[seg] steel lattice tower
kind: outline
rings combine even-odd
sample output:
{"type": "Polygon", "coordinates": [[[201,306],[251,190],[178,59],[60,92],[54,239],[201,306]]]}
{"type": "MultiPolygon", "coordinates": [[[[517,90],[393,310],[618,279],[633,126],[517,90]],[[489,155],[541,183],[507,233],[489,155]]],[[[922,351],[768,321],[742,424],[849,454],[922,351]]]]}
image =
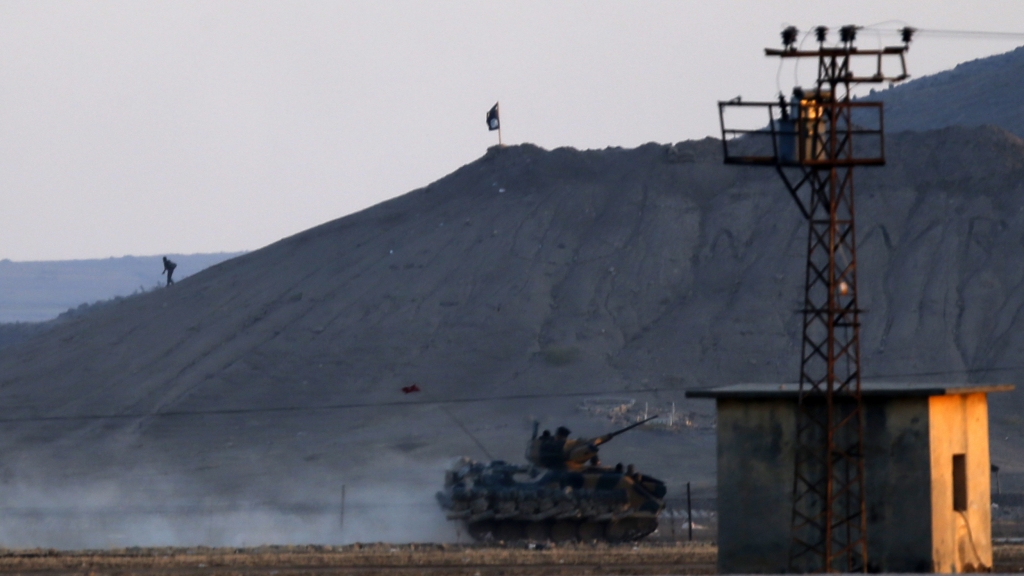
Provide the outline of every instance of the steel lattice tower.
{"type": "Polygon", "coordinates": [[[853,102],[851,84],[893,82],[907,78],[904,57],[911,32],[905,32],[903,46],[861,51],[853,46],[857,27],[842,27],[840,44],[826,48],[827,28],[816,29],[819,48],[805,52],[794,48],[796,29],[783,31],[784,50],[766,49],[768,57],[817,59],[817,77],[813,89],[796,89],[789,103],[781,94],[778,103],[747,103],[737,100],[719,103],[726,163],[774,166],[809,224],[803,310],[803,325],[794,470],[790,572],[867,571],[867,523],[864,485],[864,427],[860,383],[860,351],[853,167],[885,164],[882,103],[853,102]],[[767,110],[768,126],[749,130],[726,128],[726,112],[738,108],[767,110]],[[856,76],[850,66],[855,58],[870,57],[877,63],[871,76],[856,76]],[[887,78],[882,70],[883,57],[899,57],[901,73],[887,78]]]}

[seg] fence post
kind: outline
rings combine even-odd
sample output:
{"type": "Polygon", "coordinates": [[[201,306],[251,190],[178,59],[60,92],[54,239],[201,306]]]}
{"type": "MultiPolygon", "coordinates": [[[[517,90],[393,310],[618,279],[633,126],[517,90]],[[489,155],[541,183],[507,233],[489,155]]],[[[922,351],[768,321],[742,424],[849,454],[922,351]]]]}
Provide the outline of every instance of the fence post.
{"type": "Polygon", "coordinates": [[[693,531],[692,512],[691,501],[690,482],[687,482],[687,507],[688,529],[688,540],[691,541],[693,540],[693,531]]]}

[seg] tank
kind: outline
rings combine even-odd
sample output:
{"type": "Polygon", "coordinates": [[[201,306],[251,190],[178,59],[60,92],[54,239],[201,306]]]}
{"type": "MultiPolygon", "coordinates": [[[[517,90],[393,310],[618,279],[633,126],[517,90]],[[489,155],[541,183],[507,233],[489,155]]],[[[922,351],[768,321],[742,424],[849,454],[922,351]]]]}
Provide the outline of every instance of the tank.
{"type": "Polygon", "coordinates": [[[654,417],[597,438],[569,439],[569,430],[560,427],[554,437],[547,431],[538,438],[536,425],[526,453],[528,463],[518,465],[499,460],[485,463],[462,458],[446,472],[445,488],[436,495],[449,520],[464,522],[468,534],[476,540],[591,541],[625,542],[642,539],[657,528],[659,515],[664,508],[665,484],[660,480],[621,466],[609,467],[600,465],[597,455],[598,447],[618,435],[649,421],[654,417]]]}

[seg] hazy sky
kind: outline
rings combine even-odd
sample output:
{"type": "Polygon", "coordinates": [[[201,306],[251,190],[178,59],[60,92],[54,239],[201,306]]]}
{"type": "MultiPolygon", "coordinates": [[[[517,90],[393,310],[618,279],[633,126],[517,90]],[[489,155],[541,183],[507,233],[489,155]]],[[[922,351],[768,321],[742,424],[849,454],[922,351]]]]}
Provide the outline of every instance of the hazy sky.
{"type": "MultiPolygon", "coordinates": [[[[781,28],[905,21],[917,28],[1024,32],[1024,8],[1020,1],[682,1],[437,0],[430,2],[255,1],[2,1],[0,10],[0,258],[31,260],[250,250],[427,184],[482,155],[498,138],[485,128],[484,113],[500,99],[505,144],[531,142],[546,147],[601,148],[717,136],[717,101],[742,94],[745,99],[770,99],[777,91],[777,62],[763,56],[764,46],[777,46],[781,28]]],[[[908,61],[913,76],[937,72],[967,60],[1011,50],[1024,40],[960,39],[924,33],[912,45],[908,61]]],[[[780,74],[784,91],[795,83],[792,66],[780,74]]],[[[859,46],[878,46],[878,36],[864,31],[859,46]]],[[[806,83],[814,70],[808,65],[799,78],[806,83]]]]}

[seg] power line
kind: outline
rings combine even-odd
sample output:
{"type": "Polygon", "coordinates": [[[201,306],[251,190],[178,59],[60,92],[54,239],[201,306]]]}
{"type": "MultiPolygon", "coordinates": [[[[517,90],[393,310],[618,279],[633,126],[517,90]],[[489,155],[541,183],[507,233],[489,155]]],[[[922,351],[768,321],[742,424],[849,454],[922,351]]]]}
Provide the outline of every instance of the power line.
{"type": "MultiPolygon", "coordinates": [[[[944,29],[917,28],[902,20],[887,20],[858,28],[864,31],[877,34],[891,34],[901,36],[905,29],[911,29],[915,39],[921,35],[937,37],[991,39],[1024,39],[1024,32],[944,29]]],[[[788,22],[782,26],[789,26],[788,22]]]]}
{"type": "Polygon", "coordinates": [[[1024,39],[1024,32],[1000,31],[959,30],[951,29],[938,29],[914,28],[901,21],[886,21],[875,25],[865,26],[864,30],[877,33],[891,33],[895,35],[900,35],[906,27],[912,28],[916,39],[920,35],[942,37],[954,37],[988,39],[1024,39]],[[883,25],[902,24],[901,28],[888,28],[883,25]]]}
{"type": "Polygon", "coordinates": [[[630,390],[544,393],[499,395],[483,397],[420,401],[402,401],[360,402],[315,406],[295,406],[252,408],[232,408],[205,410],[188,410],[141,413],[79,415],[7,417],[0,417],[0,423],[14,423],[56,421],[127,420],[141,418],[155,418],[209,416],[223,416],[268,413],[316,412],[381,407],[411,407],[437,405],[464,404],[495,401],[521,400],[569,397],[603,396],[607,395],[649,393],[664,391],[678,391],[678,389],[654,388],[643,388],[630,390]]]}
{"type": "Polygon", "coordinates": [[[916,34],[922,34],[928,36],[939,36],[952,37],[1002,39],[1024,39],[1024,32],[975,31],[964,30],[932,29],[916,29],[916,34]]]}
{"type": "MultiPolygon", "coordinates": [[[[117,420],[127,420],[143,418],[158,418],[223,416],[259,414],[325,412],[365,408],[439,406],[504,401],[601,396],[682,392],[686,390],[681,388],[649,387],[645,388],[571,392],[529,393],[419,401],[407,401],[356,402],[313,406],[292,406],[249,408],[232,408],[201,410],[183,410],[142,413],[0,417],[0,424],[43,422],[117,420]]],[[[863,379],[900,378],[927,376],[944,376],[1003,372],[1024,371],[1024,366],[1006,366],[999,367],[959,370],[864,375],[863,379]]]]}

